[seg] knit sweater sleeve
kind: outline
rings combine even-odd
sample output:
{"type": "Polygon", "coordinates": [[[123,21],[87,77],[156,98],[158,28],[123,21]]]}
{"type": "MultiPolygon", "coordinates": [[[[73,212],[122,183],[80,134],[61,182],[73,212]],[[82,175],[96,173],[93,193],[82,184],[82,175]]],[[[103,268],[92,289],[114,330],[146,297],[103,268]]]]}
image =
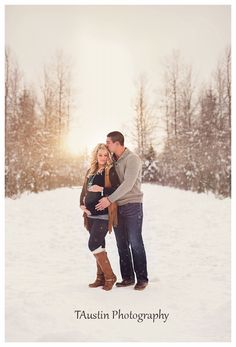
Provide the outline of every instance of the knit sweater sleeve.
{"type": "Polygon", "coordinates": [[[126,193],[130,192],[134,185],[137,179],[140,172],[141,166],[141,161],[138,156],[134,155],[133,155],[128,158],[126,165],[125,173],[124,176],[124,180],[120,185],[115,191],[115,192],[108,196],[109,200],[112,202],[114,202],[123,197],[126,193]]]}

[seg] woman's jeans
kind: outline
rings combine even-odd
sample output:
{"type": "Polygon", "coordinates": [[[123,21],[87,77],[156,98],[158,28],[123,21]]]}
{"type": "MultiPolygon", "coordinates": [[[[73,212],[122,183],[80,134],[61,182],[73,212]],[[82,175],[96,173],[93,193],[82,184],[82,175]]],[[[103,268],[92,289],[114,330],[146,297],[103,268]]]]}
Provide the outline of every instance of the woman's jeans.
{"type": "Polygon", "coordinates": [[[120,266],[122,278],[124,280],[135,280],[134,272],[136,273],[137,281],[148,281],[147,272],[147,266],[146,255],[142,237],[142,233],[143,211],[142,203],[129,203],[118,207],[118,225],[114,228],[116,239],[120,260],[120,266]],[[131,263],[133,258],[133,264],[131,263]]]}

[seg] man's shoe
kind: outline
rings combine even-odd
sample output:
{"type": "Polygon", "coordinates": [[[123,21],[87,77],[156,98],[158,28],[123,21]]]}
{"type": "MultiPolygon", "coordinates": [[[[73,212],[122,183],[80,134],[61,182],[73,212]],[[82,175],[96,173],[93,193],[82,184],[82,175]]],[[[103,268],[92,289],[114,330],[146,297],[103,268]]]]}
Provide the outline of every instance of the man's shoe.
{"type": "Polygon", "coordinates": [[[121,282],[117,282],[116,285],[118,287],[125,287],[130,286],[135,284],[135,281],[131,279],[132,280],[122,280],[121,282]]]}
{"type": "Polygon", "coordinates": [[[144,281],[142,282],[137,282],[134,288],[136,290],[144,290],[148,284],[148,282],[144,281]]]}

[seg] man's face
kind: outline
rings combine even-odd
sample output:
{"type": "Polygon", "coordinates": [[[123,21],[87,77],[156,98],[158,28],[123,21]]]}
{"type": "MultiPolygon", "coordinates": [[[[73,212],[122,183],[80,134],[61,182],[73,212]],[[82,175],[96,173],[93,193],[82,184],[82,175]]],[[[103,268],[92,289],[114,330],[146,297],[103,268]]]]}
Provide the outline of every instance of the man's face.
{"type": "Polygon", "coordinates": [[[115,151],[117,147],[116,141],[115,143],[113,143],[111,138],[109,137],[107,137],[106,144],[110,152],[115,153],[115,151]]]}

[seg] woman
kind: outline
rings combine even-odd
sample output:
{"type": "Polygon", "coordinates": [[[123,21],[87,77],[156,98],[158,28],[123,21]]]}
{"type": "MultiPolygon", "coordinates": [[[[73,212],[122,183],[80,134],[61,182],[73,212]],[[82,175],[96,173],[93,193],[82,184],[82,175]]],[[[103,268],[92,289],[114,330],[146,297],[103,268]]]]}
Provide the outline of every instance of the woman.
{"type": "Polygon", "coordinates": [[[105,248],[105,237],[108,231],[112,232],[112,225],[117,226],[117,207],[115,203],[113,203],[107,208],[101,211],[97,211],[95,208],[96,205],[103,196],[110,195],[120,185],[118,176],[112,164],[112,160],[111,155],[105,144],[98,144],[93,151],[91,163],[90,167],[86,174],[80,198],[80,206],[84,213],[84,224],[90,235],[88,243],[89,250],[95,255],[97,266],[97,276],[95,282],[88,285],[93,288],[103,286],[103,290],[111,290],[116,281],[116,277],[112,270],[105,248]]]}

